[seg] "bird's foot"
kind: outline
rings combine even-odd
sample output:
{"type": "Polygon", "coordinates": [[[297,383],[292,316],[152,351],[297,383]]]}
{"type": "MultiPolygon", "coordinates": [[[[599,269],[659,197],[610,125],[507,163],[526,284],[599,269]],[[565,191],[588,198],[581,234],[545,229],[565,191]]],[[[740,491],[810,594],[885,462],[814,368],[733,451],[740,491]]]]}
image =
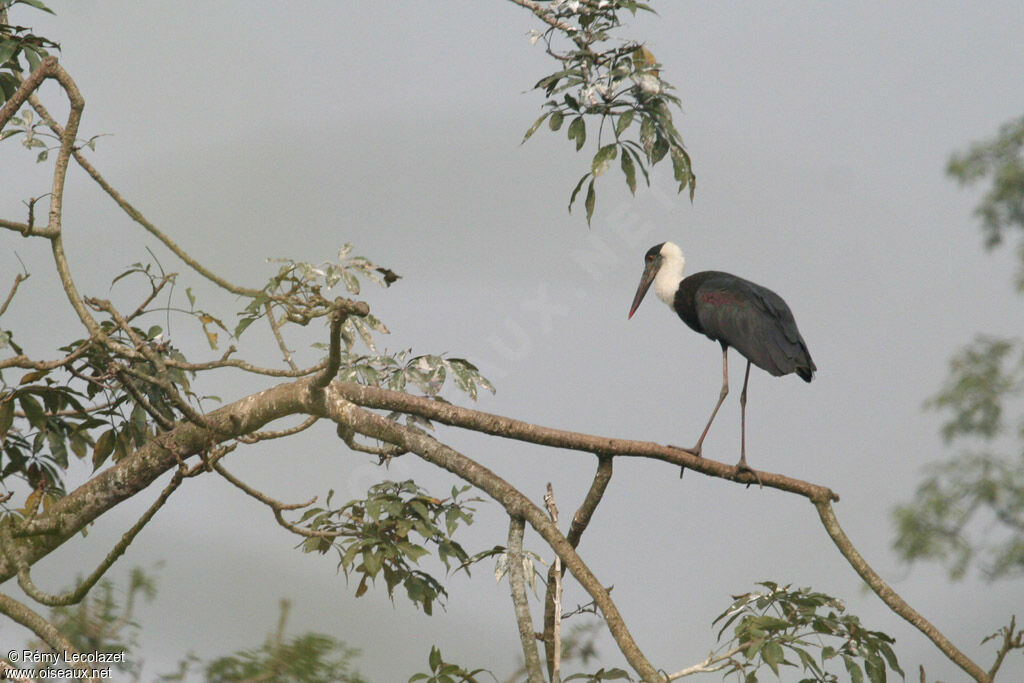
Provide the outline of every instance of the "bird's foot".
{"type": "MultiPolygon", "coordinates": [[[[699,458],[702,457],[702,449],[700,444],[692,448],[686,448],[679,446],[668,444],[668,447],[683,451],[699,458]]],[[[685,466],[681,466],[679,479],[682,479],[686,470],[685,466]]]]}
{"type": "Polygon", "coordinates": [[[736,466],[737,472],[734,476],[734,480],[746,484],[748,488],[755,482],[763,489],[763,483],[758,472],[748,466],[743,459],[736,466]]]}

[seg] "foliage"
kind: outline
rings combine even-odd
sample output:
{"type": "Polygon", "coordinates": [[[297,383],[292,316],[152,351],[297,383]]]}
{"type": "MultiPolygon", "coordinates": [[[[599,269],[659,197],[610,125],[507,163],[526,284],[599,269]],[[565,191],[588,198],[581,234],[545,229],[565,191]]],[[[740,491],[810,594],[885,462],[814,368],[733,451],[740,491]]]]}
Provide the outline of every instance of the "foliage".
{"type": "Polygon", "coordinates": [[[728,658],[727,673],[734,673],[747,683],[754,683],[761,668],[767,666],[776,676],[780,675],[780,667],[800,667],[804,676],[800,683],[818,681],[839,681],[839,675],[828,668],[841,663],[850,680],[856,683],[866,678],[873,683],[885,681],[887,668],[903,676],[892,648],[893,639],[884,633],[865,629],[855,615],[843,614],[845,607],[841,601],[828,595],[805,588],[795,590],[770,582],[760,582],[765,589],[736,596],[731,606],[714,621],[722,624],[718,640],[731,625],[734,631],[725,648],[736,653],[728,658]]]}
{"type": "MultiPolygon", "coordinates": [[[[469,486],[452,488],[450,498],[442,500],[430,496],[412,480],[401,482],[385,481],[369,488],[366,499],[351,500],[338,508],[309,508],[301,518],[306,528],[317,535],[309,538],[301,545],[306,552],[326,553],[334,547],[339,557],[339,567],[348,576],[353,572],[361,577],[356,592],[358,598],[367,592],[369,583],[382,574],[389,596],[393,598],[395,586],[402,584],[410,600],[427,614],[432,614],[434,602],[448,595],[442,584],[430,574],[414,567],[422,557],[431,553],[425,546],[429,545],[449,571],[454,560],[460,568],[465,566],[470,556],[452,536],[459,526],[473,522],[473,508],[467,504],[481,500],[477,498],[459,501],[459,496],[469,490],[469,486]]],[[[326,500],[329,507],[332,491],[326,500]]]]}
{"type": "MultiPolygon", "coordinates": [[[[932,466],[916,490],[913,500],[894,509],[893,517],[896,527],[895,550],[905,562],[928,560],[944,563],[952,579],[962,578],[975,564],[988,580],[1024,575],[1024,410],[1020,400],[1024,392],[1024,340],[981,335],[951,359],[949,374],[939,392],[925,404],[947,416],[941,430],[945,441],[970,444],[960,455],[932,466]]],[[[971,145],[968,150],[952,155],[946,171],[964,186],[988,180],[992,183],[974,212],[980,219],[987,249],[1003,244],[1009,230],[1024,230],[1024,117],[1004,124],[992,139],[971,145]]],[[[1021,262],[1016,287],[1024,292],[1024,234],[1018,245],[1021,262]]]]}
{"type": "MultiPolygon", "coordinates": [[[[1024,117],[1004,123],[994,138],[971,145],[968,150],[951,155],[946,171],[962,185],[972,185],[986,178],[991,178],[991,186],[975,210],[975,214],[980,218],[986,247],[991,249],[1002,243],[1008,231],[1013,228],[1024,231],[1024,117]]],[[[1017,289],[1024,292],[1024,238],[1019,242],[1018,251],[1022,262],[1017,279],[1017,289]]]]}
{"type": "MultiPolygon", "coordinates": [[[[7,10],[15,5],[22,4],[53,14],[51,10],[39,0],[0,0],[0,105],[7,101],[19,87],[21,81],[15,76],[26,68],[30,71],[36,68],[44,57],[49,56],[48,48],[59,50],[59,46],[48,39],[31,33],[31,28],[7,24],[7,10]],[[25,67],[21,66],[24,59],[25,67]]],[[[0,134],[0,140],[10,134],[6,131],[0,134]]]]}
{"type": "MultiPolygon", "coordinates": [[[[258,648],[236,652],[232,655],[214,659],[204,667],[206,683],[228,683],[234,681],[272,680],[287,683],[367,683],[357,671],[352,671],[352,661],[360,652],[327,635],[308,632],[286,640],[284,633],[289,605],[288,600],[281,600],[281,616],[276,633],[269,636],[264,644],[258,648]]],[[[165,677],[161,680],[181,680],[181,678],[165,677]]],[[[187,669],[187,665],[182,668],[182,675],[187,669]]]]}
{"type": "MultiPolygon", "coordinates": [[[[127,587],[116,587],[110,580],[104,579],[90,592],[89,596],[77,605],[51,608],[50,622],[67,637],[80,653],[99,653],[111,655],[131,652],[138,644],[139,625],[134,621],[133,615],[137,597],[141,596],[150,602],[156,594],[155,582],[152,576],[140,568],[134,568],[130,574],[127,587]],[[126,596],[122,605],[119,597],[122,593],[126,596]]],[[[141,675],[141,661],[126,656],[117,658],[110,664],[117,672],[138,681],[141,675]]],[[[41,640],[28,643],[28,648],[40,652],[52,652],[51,648],[41,640]]],[[[41,663],[38,668],[56,669],[61,668],[41,663]]]]}
{"type": "Polygon", "coordinates": [[[420,681],[427,683],[479,683],[480,679],[477,677],[482,673],[489,673],[493,679],[494,675],[484,669],[467,670],[458,665],[445,662],[442,658],[440,650],[436,647],[432,647],[428,659],[430,673],[417,673],[409,678],[409,683],[420,681]]]}
{"type": "Polygon", "coordinates": [[[570,197],[570,210],[586,182],[587,188],[584,200],[587,222],[591,222],[596,200],[595,183],[617,157],[629,190],[635,194],[637,169],[649,185],[648,163],[653,166],[667,156],[671,159],[679,193],[688,188],[692,201],[696,182],[690,158],[672,119],[671,106],[680,106],[679,98],[671,94],[672,86],[661,78],[661,66],[643,43],[617,38],[615,32],[623,26],[622,13],[653,12],[647,4],[632,0],[609,0],[605,2],[589,2],[577,0],[549,0],[536,3],[535,13],[549,25],[545,31],[533,31],[533,41],[544,40],[548,54],[560,62],[561,69],[543,78],[533,86],[550,98],[543,104],[546,110],[527,131],[524,142],[546,121],[550,130],[557,131],[567,122],[567,136],[579,151],[587,141],[587,119],[596,120],[596,150],[588,170],[578,181],[570,197]]]}

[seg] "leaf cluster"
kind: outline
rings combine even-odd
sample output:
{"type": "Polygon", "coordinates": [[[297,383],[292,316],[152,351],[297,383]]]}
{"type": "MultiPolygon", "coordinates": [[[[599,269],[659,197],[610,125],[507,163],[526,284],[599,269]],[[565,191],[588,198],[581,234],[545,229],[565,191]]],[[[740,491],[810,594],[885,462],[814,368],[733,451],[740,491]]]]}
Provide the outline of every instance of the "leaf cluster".
{"type": "MultiPolygon", "coordinates": [[[[92,590],[87,598],[76,605],[55,607],[50,611],[50,621],[81,653],[94,652],[113,655],[130,653],[137,648],[139,626],[134,620],[134,607],[139,596],[149,602],[155,597],[156,588],[153,576],[138,567],[131,571],[126,586],[115,586],[110,580],[104,579],[92,590]]],[[[126,655],[110,665],[122,675],[138,680],[142,666],[141,660],[126,655]]],[[[52,652],[51,648],[41,640],[29,643],[30,648],[42,652],[52,652]]],[[[46,663],[39,663],[36,670],[66,670],[64,665],[57,666],[46,663]]]]}
{"type": "Polygon", "coordinates": [[[38,67],[42,59],[49,55],[48,49],[60,50],[59,45],[48,39],[33,33],[31,28],[6,23],[8,10],[18,4],[29,6],[53,14],[52,10],[39,0],[0,0],[0,105],[7,101],[21,84],[15,74],[25,70],[22,66],[22,59],[30,72],[38,67]]]}
{"type": "MultiPolygon", "coordinates": [[[[433,354],[411,356],[411,348],[392,355],[375,355],[349,356],[344,359],[338,375],[339,379],[366,385],[383,387],[406,392],[414,387],[425,396],[441,400],[439,395],[448,379],[461,391],[476,401],[480,388],[494,393],[494,386],[483,376],[475,365],[466,359],[433,354]]],[[[429,426],[430,422],[423,418],[417,418],[416,423],[429,426]]],[[[395,419],[398,415],[394,413],[388,417],[395,419]]]]}
{"type": "MultiPolygon", "coordinates": [[[[956,179],[961,185],[970,186],[986,178],[990,179],[991,184],[974,212],[981,221],[986,247],[991,249],[1001,244],[1009,231],[1015,228],[1024,232],[1024,116],[1004,124],[993,138],[971,145],[967,150],[952,155],[947,166],[947,173],[956,179]]],[[[1021,263],[1017,278],[1017,289],[1024,292],[1024,239],[1020,240],[1018,248],[1021,263]]]]}
{"type": "Polygon", "coordinates": [[[696,181],[691,161],[672,119],[671,106],[680,106],[680,99],[671,93],[672,86],[661,78],[661,66],[650,51],[640,42],[616,39],[614,32],[622,26],[622,12],[653,11],[646,4],[629,0],[612,0],[605,2],[574,2],[552,0],[538,3],[537,13],[553,22],[543,33],[535,31],[535,39],[543,38],[549,54],[559,61],[561,69],[539,80],[534,87],[550,98],[543,104],[546,110],[525,133],[524,142],[546,121],[550,130],[558,132],[567,121],[567,135],[579,152],[588,139],[587,120],[596,124],[596,149],[588,171],[580,178],[570,196],[570,211],[583,187],[587,186],[584,201],[588,225],[593,215],[596,201],[595,183],[617,157],[628,188],[635,194],[638,170],[649,185],[650,181],[647,167],[655,165],[667,156],[671,159],[679,193],[688,188],[692,201],[696,181]]]}
{"type": "Polygon", "coordinates": [[[432,646],[428,659],[429,673],[417,673],[409,678],[409,683],[420,681],[427,683],[479,683],[479,675],[483,673],[489,673],[494,680],[494,675],[484,669],[467,670],[456,664],[449,663],[444,661],[438,647],[432,646]]]}
{"type": "Polygon", "coordinates": [[[474,508],[470,505],[480,498],[459,499],[470,487],[452,488],[450,498],[438,499],[429,495],[411,479],[403,482],[385,481],[371,487],[364,499],[351,500],[338,508],[329,507],[333,492],[328,496],[326,508],[314,507],[306,511],[301,520],[307,530],[318,533],[301,544],[305,552],[326,553],[333,548],[339,556],[339,567],[348,577],[354,574],[360,577],[355,596],[361,597],[378,576],[383,576],[389,596],[393,599],[395,586],[403,585],[409,599],[427,614],[432,614],[434,603],[446,598],[447,592],[439,580],[416,566],[421,558],[433,552],[450,571],[454,561],[457,568],[465,567],[470,556],[453,537],[459,526],[472,523],[474,508]]]}
{"type": "Polygon", "coordinates": [[[727,647],[739,650],[729,661],[726,673],[734,673],[746,683],[756,683],[760,668],[767,667],[778,677],[782,667],[800,667],[804,676],[800,682],[833,682],[841,679],[829,667],[841,663],[850,680],[857,683],[866,679],[874,683],[885,681],[887,668],[903,676],[892,648],[893,639],[884,633],[865,629],[855,615],[844,614],[845,608],[841,600],[807,588],[795,589],[768,581],[759,583],[764,589],[736,596],[732,605],[713,622],[723,624],[717,638],[721,641],[727,629],[734,627],[727,647]]]}
{"type": "Polygon", "coordinates": [[[980,336],[951,359],[949,375],[940,390],[925,406],[948,415],[941,432],[948,443],[957,440],[980,445],[945,461],[931,466],[915,491],[913,499],[892,511],[897,533],[892,546],[904,561],[936,560],[945,564],[952,579],[962,579],[974,562],[989,581],[1024,574],[1024,419],[1016,425],[1010,453],[998,451],[999,438],[1007,433],[1007,409],[1020,409],[1019,399],[1024,392],[1024,343],[1017,339],[980,336]]]}
{"type": "Polygon", "coordinates": [[[294,637],[283,642],[268,641],[261,647],[218,658],[208,663],[205,668],[205,680],[209,683],[224,683],[244,681],[271,680],[283,683],[367,683],[365,679],[357,672],[352,671],[351,661],[360,651],[328,635],[309,632],[294,637]]]}
{"type": "MultiPolygon", "coordinates": [[[[181,416],[178,399],[182,395],[196,399],[190,389],[188,372],[175,368],[158,368],[151,360],[120,357],[105,346],[84,338],[59,349],[74,358],[65,366],[32,371],[22,376],[17,386],[8,386],[0,374],[0,481],[7,485],[7,477],[14,476],[24,479],[33,490],[42,490],[44,505],[63,494],[63,473],[67,468],[69,451],[80,460],[90,458],[94,470],[99,469],[112,455],[115,462],[145,443],[157,433],[153,418],[158,417],[172,423],[181,416]]],[[[183,356],[167,342],[161,340],[162,328],[155,326],[146,329],[131,327],[135,339],[144,341],[156,357],[184,360],[183,356]]],[[[128,342],[127,336],[111,321],[103,321],[99,326],[112,341],[128,342]]]]}

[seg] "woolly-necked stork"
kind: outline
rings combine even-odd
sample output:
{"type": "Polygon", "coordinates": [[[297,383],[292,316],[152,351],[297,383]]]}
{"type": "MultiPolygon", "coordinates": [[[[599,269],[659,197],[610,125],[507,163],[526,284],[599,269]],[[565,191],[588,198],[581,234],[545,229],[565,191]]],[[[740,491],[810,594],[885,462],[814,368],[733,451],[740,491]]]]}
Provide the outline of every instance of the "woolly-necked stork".
{"type": "Polygon", "coordinates": [[[790,309],[782,298],[769,289],[734,275],[718,271],[704,271],[683,278],[685,261],[682,249],[670,242],[664,242],[649,249],[644,257],[645,268],[629,313],[631,319],[652,284],[658,297],[677,313],[690,328],[720,343],[722,349],[723,381],[718,401],[696,445],[690,451],[700,456],[703,442],[714,419],[728,392],[728,348],[733,347],[748,359],[741,397],[741,457],[737,467],[742,471],[753,472],[745,461],[745,410],[750,364],[754,364],[775,376],[795,373],[805,381],[810,382],[816,369],[790,309]]]}

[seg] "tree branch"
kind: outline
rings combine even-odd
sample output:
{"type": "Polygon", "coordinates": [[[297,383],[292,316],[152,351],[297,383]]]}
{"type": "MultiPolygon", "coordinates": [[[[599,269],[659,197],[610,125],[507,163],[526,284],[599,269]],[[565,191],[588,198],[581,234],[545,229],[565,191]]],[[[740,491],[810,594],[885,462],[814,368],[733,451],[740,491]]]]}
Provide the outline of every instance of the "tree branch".
{"type": "Polygon", "coordinates": [[[719,655],[711,653],[701,662],[668,675],[667,680],[672,681],[684,677],[700,673],[716,672],[727,666],[732,657],[741,652],[749,646],[749,643],[744,643],[719,655]]]}
{"type": "MultiPolygon", "coordinates": [[[[561,578],[564,574],[564,567],[553,564],[548,573],[547,589],[545,598],[544,629],[543,640],[545,644],[548,669],[553,681],[561,648],[557,638],[558,625],[562,617],[560,600],[557,594],[561,587],[561,578]]],[[[598,457],[597,471],[582,504],[573,517],[567,537],[573,548],[577,547],[584,531],[588,525],[610,481],[613,469],[613,460],[611,456],[603,455],[598,457]]]]}
{"type": "Polygon", "coordinates": [[[526,581],[523,563],[523,543],[525,522],[522,517],[510,516],[508,540],[509,584],[526,666],[529,683],[544,683],[534,629],[530,612],[526,587],[526,581]]]}
{"type": "MultiPolygon", "coordinates": [[[[562,644],[561,637],[563,581],[564,569],[557,554],[548,572],[547,588],[544,601],[544,632],[542,638],[545,644],[547,664],[551,683],[561,683],[561,656],[562,644]]],[[[552,523],[558,525],[558,510],[554,500],[553,486],[548,482],[544,502],[552,523]]],[[[574,543],[571,532],[566,538],[575,549],[578,537],[574,543]]]]}
{"type": "MultiPolygon", "coordinates": [[[[551,428],[497,415],[461,407],[391,390],[348,383],[336,382],[333,386],[347,399],[363,407],[410,413],[444,424],[520,441],[592,453],[596,455],[649,457],[692,469],[707,475],[747,484],[737,467],[694,455],[681,449],[654,443],[604,437],[551,428]]],[[[774,473],[758,472],[764,486],[802,495],[813,501],[822,500],[839,501],[839,496],[828,488],[774,473]]]]}
{"type": "Polygon", "coordinates": [[[845,558],[859,575],[890,609],[913,625],[925,635],[950,659],[979,683],[987,683],[991,680],[988,674],[962,652],[933,625],[912,607],[868,565],[841,528],[830,503],[826,500],[815,501],[815,505],[825,529],[845,558]]]}
{"type": "Polygon", "coordinates": [[[453,473],[485,492],[505,508],[510,516],[521,516],[530,524],[559,556],[576,579],[591,596],[601,610],[608,628],[626,659],[637,673],[648,683],[659,682],[664,679],[642,653],[629,631],[622,617],[607,591],[544,512],[516,489],[485,467],[421,432],[398,424],[361,408],[345,399],[338,390],[343,383],[335,382],[325,392],[316,392],[315,410],[324,416],[350,425],[357,431],[371,437],[394,443],[420,456],[429,462],[453,473]]]}
{"type": "Polygon", "coordinates": [[[0,594],[0,612],[33,632],[56,652],[61,653],[66,661],[79,654],[68,638],[61,633],[52,623],[22,603],[1,592],[0,594]]]}
{"type": "MultiPolygon", "coordinates": [[[[225,280],[200,264],[165,234],[150,222],[115,189],[114,189],[80,151],[76,149],[72,152],[75,160],[114,201],[135,221],[161,242],[192,269],[215,284],[230,292],[242,296],[252,297],[260,295],[260,291],[235,285],[225,280]]],[[[64,130],[49,113],[37,96],[33,95],[28,98],[30,103],[55,134],[63,138],[64,130]]]]}
{"type": "Polygon", "coordinates": [[[21,554],[14,550],[13,558],[10,553],[13,547],[10,524],[0,527],[0,552],[17,565],[19,586],[35,601],[48,606],[62,606],[76,604],[82,600],[88,592],[126,550],[138,534],[179,486],[183,479],[183,472],[179,470],[159,496],[134,525],[127,531],[95,570],[74,590],[58,595],[50,595],[39,589],[31,579],[30,566],[21,554]]]}

